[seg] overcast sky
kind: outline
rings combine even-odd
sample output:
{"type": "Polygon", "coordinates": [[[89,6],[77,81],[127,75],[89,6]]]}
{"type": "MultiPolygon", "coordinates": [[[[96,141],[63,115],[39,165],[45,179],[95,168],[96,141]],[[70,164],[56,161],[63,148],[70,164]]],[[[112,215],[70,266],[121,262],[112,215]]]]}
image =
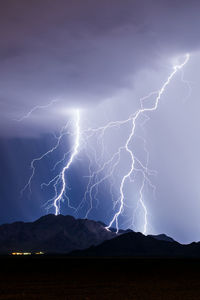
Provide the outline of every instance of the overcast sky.
{"type": "MultiPolygon", "coordinates": [[[[36,105],[46,104],[55,99],[59,99],[59,105],[52,105],[53,115],[59,114],[63,107],[68,108],[77,105],[81,107],[89,107],[110,97],[121,89],[132,87],[138,75],[141,70],[153,70],[158,72],[169,64],[170,59],[186,52],[197,51],[199,46],[199,1],[161,1],[112,0],[100,1],[60,1],[45,0],[43,1],[9,0],[1,3],[0,20],[0,101],[1,124],[7,126],[2,126],[1,135],[13,130],[12,119],[19,118],[36,105]]],[[[37,116],[32,116],[32,121],[38,124],[44,122],[44,115],[38,120],[37,116]]]]}

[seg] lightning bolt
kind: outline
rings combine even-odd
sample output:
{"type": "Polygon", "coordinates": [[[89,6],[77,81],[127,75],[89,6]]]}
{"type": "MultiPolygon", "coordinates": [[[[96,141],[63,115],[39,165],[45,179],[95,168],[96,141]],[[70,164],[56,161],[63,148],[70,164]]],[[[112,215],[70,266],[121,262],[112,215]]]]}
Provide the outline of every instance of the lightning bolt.
{"type": "MultiPolygon", "coordinates": [[[[129,171],[125,175],[122,179],[120,187],[120,208],[115,214],[113,218],[107,228],[109,229],[112,225],[115,221],[116,223],[117,232],[119,231],[118,222],[118,218],[121,213],[122,213],[124,205],[124,198],[125,200],[124,191],[124,186],[126,181],[131,175],[134,171],[135,159],[134,154],[130,148],[129,146],[130,142],[134,136],[136,124],[136,122],[139,116],[144,113],[149,112],[155,111],[158,107],[159,101],[166,88],[170,83],[173,78],[178,71],[179,70],[183,68],[188,61],[191,55],[187,54],[186,55],[185,59],[183,63],[179,65],[175,65],[172,72],[164,83],[160,90],[159,89],[158,94],[155,100],[155,103],[153,107],[147,108],[144,107],[143,100],[141,102],[141,107],[135,114],[132,118],[132,128],[128,138],[125,145],[125,148],[131,159],[131,163],[129,171]]],[[[146,234],[147,228],[147,209],[144,202],[143,197],[143,192],[145,180],[145,176],[144,175],[142,185],[140,189],[140,196],[139,201],[141,204],[143,208],[144,212],[144,223],[143,234],[146,234]]]]}
{"type": "Polygon", "coordinates": [[[67,129],[69,124],[68,123],[61,129],[60,134],[57,138],[56,137],[57,141],[56,144],[49,150],[40,156],[40,157],[33,159],[30,166],[32,171],[31,172],[31,176],[30,176],[28,181],[24,187],[21,191],[21,197],[28,187],[31,194],[31,183],[33,178],[35,174],[35,163],[40,161],[50,154],[57,150],[60,144],[61,140],[65,135],[69,134],[69,132],[65,130],[67,129]]]}
{"type": "Polygon", "coordinates": [[[38,105],[34,107],[29,111],[25,115],[18,119],[14,119],[14,121],[18,121],[19,122],[24,121],[24,120],[29,118],[35,111],[43,109],[46,109],[53,105],[53,104],[57,102],[57,100],[52,100],[51,102],[45,105],[38,105]]]}
{"type": "Polygon", "coordinates": [[[65,192],[66,186],[65,174],[66,172],[70,167],[73,162],[75,157],[78,153],[78,149],[80,144],[80,114],[79,110],[76,110],[76,123],[75,128],[76,126],[76,132],[75,137],[76,135],[75,141],[74,148],[69,160],[68,161],[66,165],[62,170],[61,174],[60,175],[62,183],[62,187],[60,192],[55,198],[53,204],[55,208],[55,214],[58,215],[60,211],[59,206],[59,204],[65,192]]]}

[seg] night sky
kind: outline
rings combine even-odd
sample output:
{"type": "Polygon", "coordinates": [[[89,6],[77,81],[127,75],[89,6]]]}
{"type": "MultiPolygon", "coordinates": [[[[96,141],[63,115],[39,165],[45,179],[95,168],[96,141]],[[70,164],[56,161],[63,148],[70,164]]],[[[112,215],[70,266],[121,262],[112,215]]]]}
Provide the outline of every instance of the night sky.
{"type": "MultiPolygon", "coordinates": [[[[74,144],[74,109],[79,109],[81,117],[80,124],[82,131],[103,126],[112,121],[125,120],[138,109],[140,98],[160,89],[172,71],[174,65],[182,63],[186,54],[190,53],[190,59],[183,69],[179,70],[163,94],[157,110],[141,117],[138,121],[134,138],[130,146],[137,157],[145,164],[147,160],[147,149],[149,154],[149,169],[156,170],[156,174],[150,176],[152,184],[156,186],[155,196],[147,185],[144,191],[144,200],[148,213],[147,233],[165,233],[184,243],[200,240],[200,120],[199,116],[200,106],[199,96],[200,92],[200,2],[196,0],[187,1],[183,0],[68,0],[8,0],[0,2],[0,193],[0,223],[19,221],[32,221],[45,214],[55,212],[53,207],[46,211],[45,203],[54,196],[53,186],[41,188],[41,182],[48,182],[61,171],[69,158],[69,153],[53,172],[53,167],[74,144]],[[40,161],[35,163],[36,170],[31,186],[32,194],[27,188],[22,196],[20,192],[26,184],[31,175],[30,162],[55,146],[57,137],[61,129],[68,121],[70,131],[62,138],[58,149],[40,161]],[[41,106],[28,114],[36,106],[41,106]]],[[[99,164],[103,165],[127,139],[130,128],[129,124],[109,130],[102,141],[96,137],[87,140],[87,136],[82,135],[78,154],[66,175],[67,181],[66,193],[73,207],[78,207],[83,198],[91,170],[95,172],[99,164]]],[[[119,164],[112,176],[100,183],[97,193],[93,195],[93,207],[87,218],[103,221],[108,225],[119,206],[114,204],[119,197],[119,188],[122,178],[130,164],[130,158],[123,152],[119,164]]],[[[118,221],[121,228],[130,228],[136,231],[142,231],[144,216],[141,207],[136,208],[142,178],[133,175],[125,186],[125,208],[118,221]]],[[[84,218],[90,205],[87,199],[76,213],[65,200],[61,205],[61,213],[84,218]]],[[[109,173],[109,169],[105,169],[100,175],[101,179],[109,173]]],[[[150,97],[151,105],[156,97],[150,97]]]]}

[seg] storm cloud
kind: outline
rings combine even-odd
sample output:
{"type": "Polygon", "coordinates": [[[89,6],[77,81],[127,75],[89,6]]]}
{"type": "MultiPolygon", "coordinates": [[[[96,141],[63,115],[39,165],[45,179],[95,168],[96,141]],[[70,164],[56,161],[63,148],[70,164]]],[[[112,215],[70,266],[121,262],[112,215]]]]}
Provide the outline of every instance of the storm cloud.
{"type": "Polygon", "coordinates": [[[170,58],[189,52],[198,50],[200,45],[199,34],[200,23],[199,14],[200,5],[199,1],[161,1],[110,0],[96,1],[88,0],[82,1],[46,0],[42,1],[8,0],[1,3],[0,18],[0,112],[1,134],[15,133],[13,120],[21,117],[36,105],[45,105],[54,99],[58,99],[58,105],[53,105],[49,112],[51,123],[43,112],[38,112],[38,117],[29,121],[38,128],[45,118],[47,122],[52,124],[52,120],[56,119],[61,110],[79,106],[85,108],[90,107],[115,95],[123,89],[133,88],[138,74],[141,70],[152,70],[158,72],[168,64],[170,58]]]}

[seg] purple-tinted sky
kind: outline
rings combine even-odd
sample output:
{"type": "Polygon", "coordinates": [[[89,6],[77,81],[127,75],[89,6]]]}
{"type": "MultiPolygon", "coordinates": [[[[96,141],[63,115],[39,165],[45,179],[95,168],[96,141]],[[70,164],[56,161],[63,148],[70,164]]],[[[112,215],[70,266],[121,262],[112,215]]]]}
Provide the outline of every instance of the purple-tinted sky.
{"type": "MultiPolygon", "coordinates": [[[[74,106],[76,102],[81,107],[93,105],[116,93],[123,88],[128,88],[134,84],[139,71],[149,69],[159,72],[163,65],[167,66],[168,59],[182,53],[199,50],[199,10],[200,6],[199,1],[161,1],[106,0],[100,1],[66,1],[40,0],[30,1],[23,0],[15,1],[8,0],[1,3],[0,18],[0,106],[1,134],[13,133],[12,118],[19,117],[25,113],[36,104],[47,103],[53,99],[59,99],[64,107],[74,106]],[[7,131],[3,125],[6,124],[7,131]]],[[[59,115],[60,104],[57,108],[59,115]]],[[[36,117],[37,126],[39,121],[36,117]]]]}
{"type": "MultiPolygon", "coordinates": [[[[145,125],[145,132],[141,129],[138,133],[147,139],[147,144],[150,154],[150,166],[159,172],[154,182],[157,187],[156,199],[147,200],[151,226],[148,230],[155,233],[164,232],[183,242],[200,240],[200,193],[199,187],[200,143],[198,135],[200,127],[199,115],[200,53],[200,2],[196,0],[187,1],[175,0],[101,0],[97,1],[89,0],[42,0],[7,0],[0,3],[0,134],[1,138],[0,159],[2,183],[0,187],[0,195],[1,207],[0,222],[22,219],[30,220],[42,214],[41,205],[44,195],[35,187],[35,196],[28,200],[19,198],[19,192],[29,176],[29,164],[31,159],[41,154],[53,144],[51,133],[59,129],[65,122],[71,108],[80,107],[83,111],[82,127],[103,125],[110,120],[124,119],[137,108],[138,98],[160,88],[170,73],[174,64],[182,59],[187,51],[192,55],[183,72],[176,77],[163,97],[159,111],[151,115],[151,120],[145,125]],[[36,105],[45,105],[54,99],[58,100],[48,108],[35,111],[30,117],[22,122],[16,121],[36,105]]],[[[112,213],[104,218],[103,207],[98,212],[94,212],[90,217],[109,222],[112,213]]],[[[122,140],[125,132],[119,132],[113,139],[113,145],[122,140]]],[[[84,174],[76,166],[72,173],[78,179],[84,174]]],[[[109,202],[109,196],[104,193],[102,202],[109,202]]],[[[46,169],[41,176],[47,176],[46,169]]],[[[141,230],[139,222],[136,230],[141,230]]],[[[111,144],[107,149],[111,152],[111,144]]]]}

